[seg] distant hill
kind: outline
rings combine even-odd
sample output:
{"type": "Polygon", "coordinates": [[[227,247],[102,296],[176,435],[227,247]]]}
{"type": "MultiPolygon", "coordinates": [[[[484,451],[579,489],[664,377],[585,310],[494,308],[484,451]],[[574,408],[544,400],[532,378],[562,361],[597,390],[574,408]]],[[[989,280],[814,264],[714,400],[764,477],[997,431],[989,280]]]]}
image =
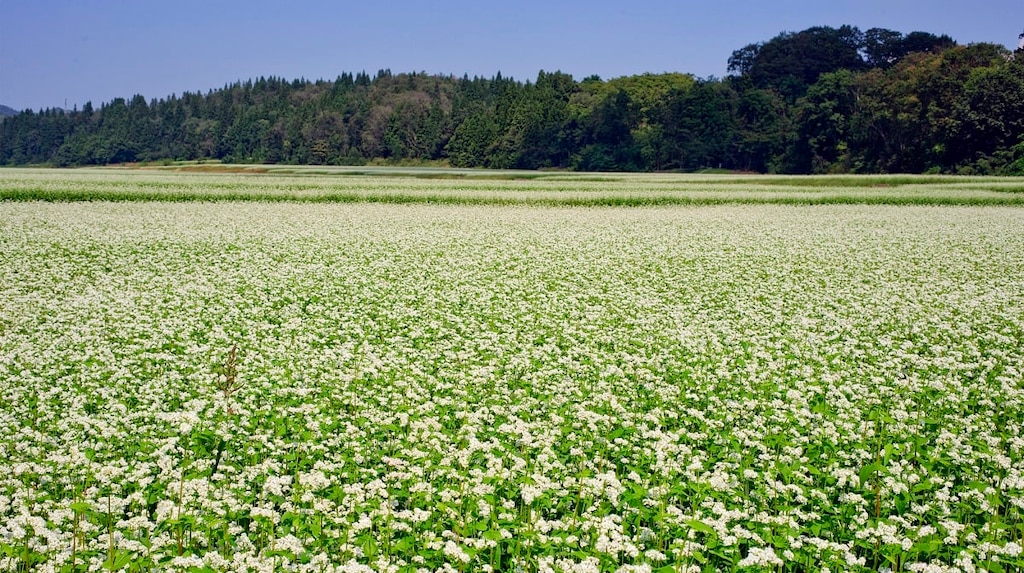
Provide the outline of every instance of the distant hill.
{"type": "Polygon", "coordinates": [[[20,112],[14,109],[4,105],[0,105],[0,116],[9,116],[16,115],[20,112]]]}

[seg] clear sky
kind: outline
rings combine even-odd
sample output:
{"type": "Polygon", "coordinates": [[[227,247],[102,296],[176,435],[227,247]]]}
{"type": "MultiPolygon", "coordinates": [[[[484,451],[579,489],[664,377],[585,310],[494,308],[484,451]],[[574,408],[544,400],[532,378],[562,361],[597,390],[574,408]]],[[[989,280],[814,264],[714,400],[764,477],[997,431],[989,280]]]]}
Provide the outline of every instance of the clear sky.
{"type": "Polygon", "coordinates": [[[948,34],[960,43],[991,42],[1014,48],[1024,27],[1024,0],[775,0],[700,0],[581,1],[535,0],[492,2],[485,0],[368,0],[364,2],[280,0],[179,0],[160,2],[149,0],[0,0],[0,103],[19,109],[100,103],[141,93],[149,100],[187,91],[207,91],[238,80],[268,76],[331,80],[343,72],[390,70],[492,77],[496,71],[520,80],[534,79],[539,70],[568,72],[578,79],[598,73],[603,79],[646,72],[678,71],[702,77],[725,75],[730,52],[751,43],[766,40],[783,31],[799,31],[815,25],[873,27],[948,34]]]}

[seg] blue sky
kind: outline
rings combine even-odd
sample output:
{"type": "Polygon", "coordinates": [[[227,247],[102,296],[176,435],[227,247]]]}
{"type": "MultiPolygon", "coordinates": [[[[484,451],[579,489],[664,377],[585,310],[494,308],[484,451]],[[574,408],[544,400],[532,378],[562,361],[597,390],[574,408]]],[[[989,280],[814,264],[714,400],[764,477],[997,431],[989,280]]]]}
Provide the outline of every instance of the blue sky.
{"type": "Polygon", "coordinates": [[[873,27],[949,34],[960,43],[991,42],[1013,47],[1024,28],[1024,0],[944,1],[877,0],[677,1],[662,0],[569,2],[529,0],[506,3],[467,0],[330,2],[325,0],[291,1],[177,0],[173,2],[93,0],[0,0],[0,103],[19,109],[98,103],[142,93],[148,100],[186,91],[206,91],[237,80],[266,76],[333,79],[343,71],[375,73],[379,69],[490,77],[496,72],[522,80],[535,78],[538,70],[561,70],[579,78],[598,73],[604,79],[646,72],[680,71],[701,77],[725,75],[730,52],[747,44],[769,39],[782,31],[798,31],[815,25],[873,27]]]}

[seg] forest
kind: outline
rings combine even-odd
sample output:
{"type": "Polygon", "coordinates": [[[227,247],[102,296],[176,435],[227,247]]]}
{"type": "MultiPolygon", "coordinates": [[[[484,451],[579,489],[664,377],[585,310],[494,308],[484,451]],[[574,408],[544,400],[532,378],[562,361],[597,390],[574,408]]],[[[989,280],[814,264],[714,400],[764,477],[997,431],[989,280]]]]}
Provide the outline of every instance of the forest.
{"type": "Polygon", "coordinates": [[[721,170],[773,173],[885,173],[1024,174],[1024,52],[989,43],[961,45],[951,38],[930,33],[820,26],[781,35],[737,49],[728,60],[728,76],[702,79],[683,73],[646,74],[607,79],[541,71],[534,80],[521,81],[497,74],[490,78],[409,73],[343,73],[332,81],[267,77],[229,84],[220,89],[148,100],[142,95],[74,109],[28,110],[0,120],[0,165],[70,166],[211,159],[234,163],[357,165],[374,162],[465,167],[602,171],[680,171],[721,170]]]}

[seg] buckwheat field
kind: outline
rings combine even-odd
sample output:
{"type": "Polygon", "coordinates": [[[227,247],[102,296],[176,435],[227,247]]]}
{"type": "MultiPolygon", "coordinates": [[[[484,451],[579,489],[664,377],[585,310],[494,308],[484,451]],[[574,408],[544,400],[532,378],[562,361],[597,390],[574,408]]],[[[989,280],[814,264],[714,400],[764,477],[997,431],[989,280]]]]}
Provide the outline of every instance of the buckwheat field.
{"type": "Polygon", "coordinates": [[[530,180],[366,174],[198,174],[109,170],[0,172],[0,459],[0,571],[559,572],[829,571],[1024,571],[1024,181],[944,179],[877,183],[822,179],[817,186],[654,176],[530,180]]]}

